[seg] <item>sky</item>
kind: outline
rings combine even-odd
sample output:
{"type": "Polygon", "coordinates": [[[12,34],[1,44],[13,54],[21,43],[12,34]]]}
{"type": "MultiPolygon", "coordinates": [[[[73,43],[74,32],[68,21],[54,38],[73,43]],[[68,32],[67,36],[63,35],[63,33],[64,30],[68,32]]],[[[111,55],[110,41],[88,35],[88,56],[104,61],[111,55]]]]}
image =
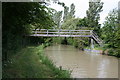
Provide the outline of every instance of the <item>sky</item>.
{"type": "MultiPolygon", "coordinates": [[[[73,2],[75,5],[75,9],[76,11],[75,13],[76,19],[77,17],[82,18],[86,16],[86,10],[88,10],[89,6],[89,0],[59,0],[60,2],[64,2],[66,6],[70,7],[70,6],[73,2]]],[[[116,8],[118,9],[118,3],[120,0],[101,0],[101,2],[104,2],[103,6],[103,10],[100,14],[100,21],[101,25],[105,20],[106,15],[107,16],[110,11],[116,8]]],[[[63,7],[57,4],[55,4],[51,3],[50,7],[56,9],[58,11],[64,10],[63,9],[63,7]]]]}

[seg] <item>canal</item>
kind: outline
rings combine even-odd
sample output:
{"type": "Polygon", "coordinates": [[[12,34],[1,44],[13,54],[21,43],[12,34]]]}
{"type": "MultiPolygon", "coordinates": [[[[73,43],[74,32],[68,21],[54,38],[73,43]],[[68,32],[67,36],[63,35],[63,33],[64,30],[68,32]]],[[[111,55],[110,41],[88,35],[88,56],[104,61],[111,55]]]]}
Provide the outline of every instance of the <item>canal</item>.
{"type": "Polygon", "coordinates": [[[96,51],[92,51],[88,50],[82,51],[78,49],[75,48],[75,47],[68,45],[53,45],[55,46],[50,46],[46,48],[45,49],[45,53],[48,57],[49,58],[53,61],[56,66],[58,67],[62,66],[63,69],[72,71],[71,76],[73,78],[118,78],[118,59],[116,57],[104,55],[98,54],[100,52],[96,51]]]}

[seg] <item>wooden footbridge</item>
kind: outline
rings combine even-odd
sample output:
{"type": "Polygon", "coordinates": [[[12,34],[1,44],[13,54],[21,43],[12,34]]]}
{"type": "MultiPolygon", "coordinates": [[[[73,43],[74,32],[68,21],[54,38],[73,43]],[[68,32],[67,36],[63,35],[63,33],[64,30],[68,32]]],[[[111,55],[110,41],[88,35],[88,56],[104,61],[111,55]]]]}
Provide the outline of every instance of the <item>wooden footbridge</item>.
{"type": "Polygon", "coordinates": [[[37,30],[33,30],[31,35],[29,36],[35,36],[48,37],[89,37],[99,44],[100,46],[102,43],[102,41],[93,30],[66,30],[58,29],[60,30],[52,29],[35,29],[37,30]]]}

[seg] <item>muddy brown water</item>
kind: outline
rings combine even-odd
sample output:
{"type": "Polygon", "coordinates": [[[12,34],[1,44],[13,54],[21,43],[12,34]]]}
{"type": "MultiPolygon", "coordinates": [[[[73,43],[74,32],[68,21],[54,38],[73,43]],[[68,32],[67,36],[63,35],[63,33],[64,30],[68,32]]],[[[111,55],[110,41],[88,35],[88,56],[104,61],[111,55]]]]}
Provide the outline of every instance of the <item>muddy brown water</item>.
{"type": "Polygon", "coordinates": [[[91,50],[80,51],[80,50],[73,47],[74,46],[64,45],[53,45],[55,46],[50,46],[45,49],[45,53],[54,63],[57,67],[63,66],[61,67],[66,70],[70,70],[72,71],[71,76],[73,78],[118,78],[118,60],[117,58],[112,56],[103,55],[97,54],[100,52],[98,51],[89,51],[91,50]]]}

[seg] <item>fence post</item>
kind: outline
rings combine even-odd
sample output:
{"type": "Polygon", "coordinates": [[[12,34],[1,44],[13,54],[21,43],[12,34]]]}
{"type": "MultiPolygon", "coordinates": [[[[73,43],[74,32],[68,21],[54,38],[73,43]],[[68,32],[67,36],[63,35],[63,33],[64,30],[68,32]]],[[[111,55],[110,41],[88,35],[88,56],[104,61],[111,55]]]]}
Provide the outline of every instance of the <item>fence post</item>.
{"type": "Polygon", "coordinates": [[[72,35],[72,31],[70,29],[70,37],[72,35]]]}
{"type": "Polygon", "coordinates": [[[93,30],[90,30],[90,34],[92,37],[93,30]]]}
{"type": "Polygon", "coordinates": [[[47,30],[47,37],[48,35],[48,28],[47,30]]]}
{"type": "Polygon", "coordinates": [[[35,30],[35,34],[37,37],[37,30],[35,30]]]}
{"type": "Polygon", "coordinates": [[[60,29],[58,29],[58,34],[60,37],[60,29]]]}

